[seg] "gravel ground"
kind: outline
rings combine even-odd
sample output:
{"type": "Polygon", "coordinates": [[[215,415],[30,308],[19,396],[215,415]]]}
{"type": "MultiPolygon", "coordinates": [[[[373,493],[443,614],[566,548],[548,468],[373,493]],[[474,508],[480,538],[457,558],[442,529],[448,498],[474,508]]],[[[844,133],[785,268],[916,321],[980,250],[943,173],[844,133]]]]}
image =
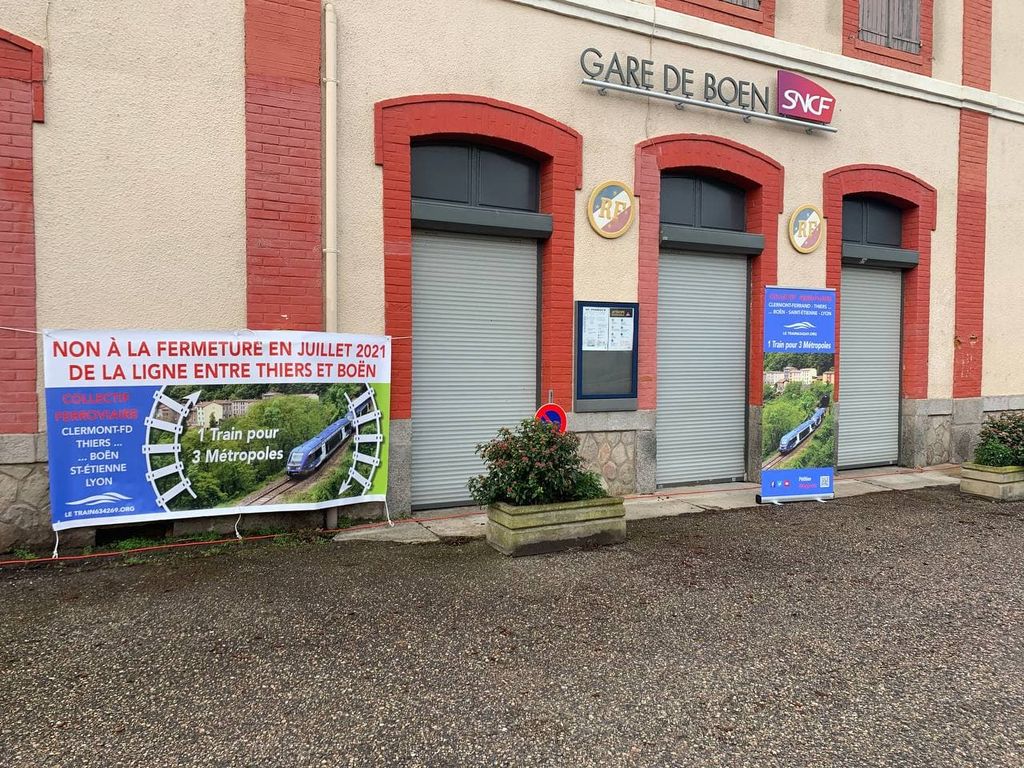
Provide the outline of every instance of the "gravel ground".
{"type": "Polygon", "coordinates": [[[630,523],[629,541],[620,547],[510,560],[476,542],[460,546],[367,544],[248,545],[224,554],[162,557],[148,563],[0,572],[0,763],[13,766],[348,766],[1021,766],[1024,762],[1024,504],[992,505],[945,488],[857,497],[828,504],[800,504],[630,523]]]}

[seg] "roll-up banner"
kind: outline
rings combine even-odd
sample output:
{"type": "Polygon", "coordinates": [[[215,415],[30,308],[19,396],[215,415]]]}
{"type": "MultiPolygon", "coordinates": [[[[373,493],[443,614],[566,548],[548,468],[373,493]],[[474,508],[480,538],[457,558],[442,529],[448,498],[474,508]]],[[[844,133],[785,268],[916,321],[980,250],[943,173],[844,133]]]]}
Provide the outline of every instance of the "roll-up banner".
{"type": "Polygon", "coordinates": [[[767,287],[765,298],[763,394],[761,454],[762,458],[760,503],[834,498],[835,423],[832,404],[835,374],[835,291],[826,289],[767,287]]]}
{"type": "Polygon", "coordinates": [[[44,377],[53,529],[58,530],[76,527],[246,513],[305,511],[385,499],[387,489],[391,343],[389,337],[278,331],[203,332],[199,331],[44,331],[44,377]]]}

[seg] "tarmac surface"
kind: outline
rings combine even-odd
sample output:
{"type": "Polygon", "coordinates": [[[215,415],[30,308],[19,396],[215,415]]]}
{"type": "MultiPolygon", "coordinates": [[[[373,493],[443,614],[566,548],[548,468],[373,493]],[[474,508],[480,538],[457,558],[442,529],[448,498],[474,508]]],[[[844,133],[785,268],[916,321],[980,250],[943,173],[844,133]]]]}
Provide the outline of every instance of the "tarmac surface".
{"type": "Polygon", "coordinates": [[[520,559],[504,559],[480,541],[422,546],[383,542],[242,545],[227,552],[158,557],[142,563],[0,571],[0,763],[20,766],[1022,766],[1024,748],[1024,503],[998,505],[960,496],[954,487],[871,493],[836,501],[631,520],[625,545],[520,559]]]}

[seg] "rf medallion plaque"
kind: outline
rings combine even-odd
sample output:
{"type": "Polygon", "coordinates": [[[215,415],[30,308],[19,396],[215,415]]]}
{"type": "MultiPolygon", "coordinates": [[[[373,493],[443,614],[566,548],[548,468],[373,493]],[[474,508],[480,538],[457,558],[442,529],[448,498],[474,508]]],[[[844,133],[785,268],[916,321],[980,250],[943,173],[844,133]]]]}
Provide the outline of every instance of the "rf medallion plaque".
{"type": "Polygon", "coordinates": [[[612,239],[622,236],[629,228],[634,218],[634,199],[632,191],[624,182],[608,181],[596,186],[590,197],[588,207],[588,219],[593,229],[602,237],[612,239]]]}

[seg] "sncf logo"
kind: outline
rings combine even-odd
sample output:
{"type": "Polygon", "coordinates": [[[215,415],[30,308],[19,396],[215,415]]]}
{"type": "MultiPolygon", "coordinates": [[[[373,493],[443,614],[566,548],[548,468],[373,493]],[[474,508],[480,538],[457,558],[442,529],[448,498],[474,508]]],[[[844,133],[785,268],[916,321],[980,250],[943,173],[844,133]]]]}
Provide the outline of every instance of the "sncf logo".
{"type": "Polygon", "coordinates": [[[779,115],[826,124],[832,121],[836,101],[832,94],[814,82],[797,74],[780,70],[777,79],[777,110],[779,115]]]}

